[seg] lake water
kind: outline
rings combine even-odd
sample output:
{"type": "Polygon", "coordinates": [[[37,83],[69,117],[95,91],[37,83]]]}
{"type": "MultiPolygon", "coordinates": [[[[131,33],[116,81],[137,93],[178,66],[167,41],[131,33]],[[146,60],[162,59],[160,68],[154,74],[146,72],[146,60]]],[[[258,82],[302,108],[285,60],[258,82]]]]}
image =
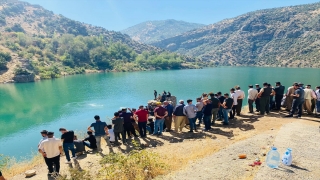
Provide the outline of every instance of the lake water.
{"type": "Polygon", "coordinates": [[[105,121],[109,121],[107,117],[112,117],[114,112],[121,107],[137,107],[142,104],[146,105],[147,101],[153,98],[153,90],[156,89],[159,93],[164,90],[169,91],[179,99],[186,99],[190,98],[194,99],[199,96],[204,92],[216,92],[220,91],[223,93],[229,92],[229,88],[240,85],[247,94],[248,85],[259,83],[268,82],[273,85],[275,81],[280,81],[287,87],[295,81],[301,82],[315,86],[320,84],[318,80],[320,76],[320,69],[286,68],[267,68],[245,67],[220,67],[215,68],[188,70],[176,70],[141,72],[115,73],[80,75],[50,80],[42,81],[34,83],[16,84],[0,84],[0,153],[18,158],[31,154],[31,152],[36,150],[37,145],[41,137],[39,132],[44,129],[54,131],[56,137],[60,137],[59,128],[64,127],[70,130],[86,132],[86,128],[94,121],[93,116],[97,114],[105,121]]]}

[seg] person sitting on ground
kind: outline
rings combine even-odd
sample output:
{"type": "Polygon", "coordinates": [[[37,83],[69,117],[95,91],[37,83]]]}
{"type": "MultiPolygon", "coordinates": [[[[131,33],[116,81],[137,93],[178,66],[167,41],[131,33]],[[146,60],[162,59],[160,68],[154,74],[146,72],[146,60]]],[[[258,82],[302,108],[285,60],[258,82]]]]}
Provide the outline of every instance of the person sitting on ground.
{"type": "Polygon", "coordinates": [[[85,147],[82,140],[78,140],[77,136],[75,134],[74,136],[74,140],[73,142],[76,148],[75,147],[76,156],[78,156],[82,154],[83,154],[84,150],[85,152],[85,147]]]}
{"type": "Polygon", "coordinates": [[[151,117],[149,118],[148,119],[148,123],[146,127],[147,131],[149,131],[149,135],[153,134],[154,130],[154,122],[152,117],[151,117]]]}
{"type": "Polygon", "coordinates": [[[60,131],[62,135],[61,134],[61,139],[63,143],[63,149],[65,153],[66,157],[66,164],[72,164],[71,161],[69,153],[69,149],[71,151],[72,155],[72,159],[76,160],[75,159],[77,158],[75,154],[74,144],[73,139],[74,141],[74,133],[71,129],[69,132],[66,128],[60,128],[59,131],[60,131]]]}
{"type": "MultiPolygon", "coordinates": [[[[48,176],[53,176],[54,174],[53,164],[55,167],[55,172],[59,174],[60,168],[60,156],[62,153],[62,144],[60,139],[58,139],[54,138],[54,133],[52,132],[48,132],[47,134],[49,138],[43,141],[42,141],[38,149],[38,150],[42,155],[45,159],[46,164],[48,168],[49,172],[48,176]]],[[[72,135],[72,139],[73,141],[73,137],[72,135]]]]}
{"type": "Polygon", "coordinates": [[[4,176],[2,174],[0,170],[0,180],[5,180],[4,176]]]}
{"type": "Polygon", "coordinates": [[[102,138],[106,141],[107,145],[107,146],[111,147],[111,146],[108,135],[110,135],[109,134],[106,122],[104,122],[100,120],[100,116],[96,115],[94,116],[95,122],[91,124],[88,128],[88,131],[94,132],[96,140],[97,148],[98,151],[102,151],[101,146],[101,138],[102,138]],[[92,126],[94,129],[93,131],[91,128],[92,126]]]}
{"type": "Polygon", "coordinates": [[[112,119],[112,123],[114,126],[113,128],[115,140],[115,144],[117,145],[119,144],[118,139],[118,138],[120,135],[120,133],[122,137],[121,138],[124,145],[126,142],[126,137],[124,129],[124,118],[119,116],[119,113],[117,112],[114,113],[114,118],[112,119]]]}
{"type": "Polygon", "coordinates": [[[98,148],[97,147],[96,139],[92,132],[91,131],[87,131],[87,133],[89,136],[83,140],[83,144],[89,148],[94,150],[98,148]],[[88,143],[84,141],[89,141],[89,143],[88,143]]]}
{"type": "Polygon", "coordinates": [[[115,134],[113,128],[112,130],[112,125],[107,125],[108,130],[109,134],[109,137],[110,143],[115,143],[115,134]]]}

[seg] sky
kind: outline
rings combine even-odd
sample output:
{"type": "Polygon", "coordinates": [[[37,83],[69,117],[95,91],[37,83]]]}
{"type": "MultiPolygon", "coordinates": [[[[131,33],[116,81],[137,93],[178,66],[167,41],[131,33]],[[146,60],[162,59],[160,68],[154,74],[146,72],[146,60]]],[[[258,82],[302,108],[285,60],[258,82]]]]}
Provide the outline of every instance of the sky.
{"type": "Polygon", "coordinates": [[[103,27],[109,30],[119,31],[143,22],[153,20],[163,20],[170,19],[181,20],[189,22],[205,24],[212,24],[227,18],[231,18],[248,12],[263,9],[312,3],[320,1],[320,0],[23,0],[33,4],[37,4],[57,14],[61,14],[66,17],[82,22],[103,27]]]}

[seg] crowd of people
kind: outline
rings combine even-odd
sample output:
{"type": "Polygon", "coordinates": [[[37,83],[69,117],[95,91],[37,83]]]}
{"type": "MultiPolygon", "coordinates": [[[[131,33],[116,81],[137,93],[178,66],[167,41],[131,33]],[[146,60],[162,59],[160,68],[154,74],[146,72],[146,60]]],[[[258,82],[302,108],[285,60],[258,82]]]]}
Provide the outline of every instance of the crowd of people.
{"type": "MultiPolygon", "coordinates": [[[[118,111],[114,113],[111,124],[101,121],[98,115],[94,116],[95,122],[91,123],[87,130],[87,136],[84,140],[79,140],[73,131],[65,128],[60,128],[61,135],[61,139],[55,138],[53,132],[45,130],[41,131],[42,138],[38,146],[39,151],[43,156],[49,170],[49,177],[54,173],[59,173],[60,167],[60,155],[64,152],[67,164],[72,164],[71,159],[75,160],[80,155],[85,151],[85,147],[98,151],[102,151],[101,144],[101,139],[104,139],[109,148],[120,145],[119,139],[123,144],[127,144],[128,139],[139,137],[146,138],[147,134],[161,136],[164,131],[169,132],[173,130],[172,123],[175,133],[181,133],[184,127],[189,124],[189,133],[197,132],[201,124],[204,124],[203,131],[210,131],[211,127],[215,125],[216,121],[222,121],[222,125],[229,126],[229,120],[242,115],[241,111],[245,97],[245,93],[238,85],[234,88],[230,88],[230,93],[204,93],[196,99],[195,105],[192,99],[188,99],[185,103],[182,99],[174,108],[171,101],[166,101],[172,94],[164,91],[160,99],[157,99],[157,90],[154,91],[154,95],[157,100],[156,107],[145,106],[141,105],[138,109],[122,108],[118,111]],[[69,150],[72,156],[70,157],[69,150]]],[[[269,114],[271,110],[279,111],[282,107],[291,113],[285,117],[292,117],[296,112],[299,119],[305,110],[310,115],[315,108],[319,114],[320,110],[320,86],[316,87],[316,91],[312,90],[311,85],[303,86],[303,83],[294,83],[285,93],[285,88],[280,82],[276,82],[274,88],[268,83],[263,83],[263,88],[258,84],[249,86],[247,99],[249,108],[249,113],[254,113],[254,103],[256,114],[261,115],[269,114]]]]}

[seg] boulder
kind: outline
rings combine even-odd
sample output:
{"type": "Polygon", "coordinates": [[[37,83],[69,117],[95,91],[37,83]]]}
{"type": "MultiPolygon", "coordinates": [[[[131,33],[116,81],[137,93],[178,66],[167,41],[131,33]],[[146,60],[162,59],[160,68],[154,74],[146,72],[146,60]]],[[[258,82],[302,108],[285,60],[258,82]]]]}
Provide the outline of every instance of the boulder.
{"type": "Polygon", "coordinates": [[[34,170],[27,170],[25,173],[26,178],[27,177],[31,177],[35,175],[36,175],[36,171],[34,170]]]}

